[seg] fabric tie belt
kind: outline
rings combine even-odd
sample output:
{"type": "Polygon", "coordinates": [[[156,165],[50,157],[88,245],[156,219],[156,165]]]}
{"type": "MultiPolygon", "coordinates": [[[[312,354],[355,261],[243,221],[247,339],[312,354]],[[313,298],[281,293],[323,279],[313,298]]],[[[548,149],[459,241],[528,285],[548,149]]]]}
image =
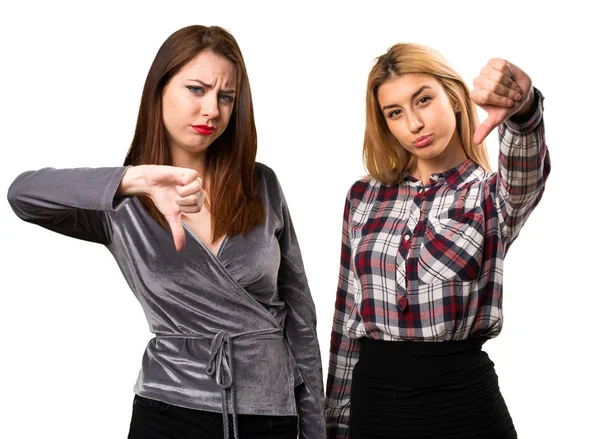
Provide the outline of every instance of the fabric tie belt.
{"type": "MultiPolygon", "coordinates": [[[[233,347],[232,340],[236,338],[283,333],[281,328],[274,328],[254,331],[250,331],[232,335],[224,331],[217,332],[212,338],[210,349],[210,357],[205,369],[207,374],[214,378],[221,391],[222,412],[224,433],[224,439],[230,439],[228,424],[228,390],[231,395],[231,401],[233,424],[234,438],[239,439],[239,435],[235,402],[234,370],[233,361],[233,347]]],[[[207,335],[169,334],[158,335],[154,338],[170,339],[168,338],[185,339],[210,339],[211,337],[207,335]]]]}

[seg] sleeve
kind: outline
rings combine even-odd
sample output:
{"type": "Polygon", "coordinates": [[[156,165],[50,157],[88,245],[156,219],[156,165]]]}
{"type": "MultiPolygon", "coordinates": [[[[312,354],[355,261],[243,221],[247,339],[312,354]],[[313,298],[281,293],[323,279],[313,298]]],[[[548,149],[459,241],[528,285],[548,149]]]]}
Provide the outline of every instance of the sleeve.
{"type": "Polygon", "coordinates": [[[24,172],[16,178],[9,188],[7,197],[10,205],[17,216],[23,220],[71,237],[98,243],[109,244],[112,238],[112,227],[108,212],[116,209],[114,197],[127,167],[115,168],[85,168],[63,169],[45,168],[35,171],[24,172]]]}
{"type": "Polygon", "coordinates": [[[315,306],[311,295],[302,260],[301,254],[289,212],[283,195],[281,195],[283,212],[283,227],[278,236],[281,253],[281,258],[278,276],[278,285],[279,295],[286,305],[286,314],[285,329],[286,337],[295,361],[300,371],[303,382],[296,387],[296,399],[299,413],[300,431],[299,439],[325,439],[323,375],[321,358],[316,329],[317,322],[315,306]]]}
{"type": "Polygon", "coordinates": [[[342,233],[341,258],[338,284],[331,336],[329,367],[326,390],[325,411],[326,415],[327,435],[328,439],[346,439],[348,435],[348,430],[350,406],[350,392],[353,368],[358,360],[359,352],[359,345],[356,339],[351,339],[345,334],[344,329],[347,320],[354,305],[354,274],[351,261],[351,246],[349,234],[349,225],[351,221],[351,189],[346,200],[342,233]]]}
{"type": "Polygon", "coordinates": [[[537,89],[534,91],[537,104],[533,115],[527,121],[518,121],[509,119],[503,123],[499,130],[499,142],[500,146],[498,171],[492,180],[492,189],[495,206],[499,214],[501,232],[505,250],[507,250],[518,235],[525,222],[542,197],[550,170],[550,158],[546,147],[543,120],[543,96],[537,89]]]}

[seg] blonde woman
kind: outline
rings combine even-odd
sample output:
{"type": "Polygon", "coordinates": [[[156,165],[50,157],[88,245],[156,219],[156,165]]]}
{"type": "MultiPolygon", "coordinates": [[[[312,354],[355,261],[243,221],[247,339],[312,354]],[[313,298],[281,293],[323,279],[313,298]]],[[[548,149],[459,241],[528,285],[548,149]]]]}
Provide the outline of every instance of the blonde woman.
{"type": "Polygon", "coordinates": [[[391,437],[454,438],[517,438],[516,431],[502,396],[492,362],[482,348],[485,341],[498,335],[502,327],[503,261],[507,251],[541,197],[550,168],[542,120],[543,98],[524,71],[505,60],[491,59],[475,80],[473,92],[440,55],[428,47],[412,44],[397,44],[377,59],[368,80],[364,159],[369,175],[355,183],[349,190],[345,206],[340,276],[335,309],[326,397],[328,438],[380,438],[391,437]],[[495,128],[499,126],[500,146],[498,172],[491,172],[483,139],[495,128]],[[488,118],[479,125],[475,103],[488,112],[488,118]]]}

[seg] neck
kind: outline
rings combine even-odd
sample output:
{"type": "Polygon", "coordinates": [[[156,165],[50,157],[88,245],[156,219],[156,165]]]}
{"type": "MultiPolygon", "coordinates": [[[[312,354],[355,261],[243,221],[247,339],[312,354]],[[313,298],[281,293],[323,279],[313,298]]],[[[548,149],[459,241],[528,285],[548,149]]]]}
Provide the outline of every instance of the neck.
{"type": "Polygon", "coordinates": [[[430,159],[418,159],[410,172],[411,175],[419,179],[424,185],[429,184],[430,178],[432,174],[444,172],[457,166],[467,160],[467,156],[465,152],[457,132],[455,132],[448,145],[441,154],[434,158],[430,159]]]}
{"type": "Polygon", "coordinates": [[[178,167],[192,169],[196,170],[199,174],[202,179],[204,175],[205,163],[205,150],[195,154],[190,154],[178,148],[174,150],[171,150],[171,154],[172,162],[173,166],[178,167]]]}

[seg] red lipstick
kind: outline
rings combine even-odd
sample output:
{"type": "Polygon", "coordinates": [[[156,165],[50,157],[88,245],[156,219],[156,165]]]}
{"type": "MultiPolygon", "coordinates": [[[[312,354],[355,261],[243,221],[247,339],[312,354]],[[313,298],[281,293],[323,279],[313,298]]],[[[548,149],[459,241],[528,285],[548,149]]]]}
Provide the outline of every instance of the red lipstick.
{"type": "Polygon", "coordinates": [[[428,146],[432,141],[434,136],[430,135],[426,135],[428,136],[422,136],[415,140],[413,143],[416,147],[421,148],[428,146]]]}
{"type": "Polygon", "coordinates": [[[205,125],[196,125],[191,127],[198,133],[202,135],[210,135],[214,132],[215,128],[205,125]]]}

